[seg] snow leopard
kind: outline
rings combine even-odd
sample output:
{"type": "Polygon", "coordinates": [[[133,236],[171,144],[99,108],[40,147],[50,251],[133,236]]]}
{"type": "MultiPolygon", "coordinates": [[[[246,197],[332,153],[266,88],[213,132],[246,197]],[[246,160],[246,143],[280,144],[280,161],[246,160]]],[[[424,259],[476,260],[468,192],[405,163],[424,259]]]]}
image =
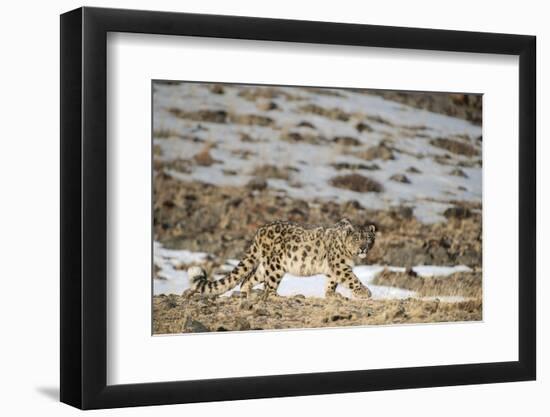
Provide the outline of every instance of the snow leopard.
{"type": "Polygon", "coordinates": [[[309,276],[319,274],[326,274],[325,296],[335,296],[337,286],[342,285],[350,289],[357,298],[371,298],[371,292],[357,277],[352,270],[355,258],[364,259],[375,243],[376,229],[374,225],[362,226],[354,226],[348,219],[343,219],[329,227],[302,225],[285,221],[275,221],[259,228],[240,262],[229,274],[218,280],[209,279],[202,268],[193,268],[188,271],[192,286],[190,293],[210,296],[221,295],[240,284],[243,296],[248,296],[255,285],[264,283],[265,295],[276,295],[278,286],[286,273],[301,276],[309,276]]]}

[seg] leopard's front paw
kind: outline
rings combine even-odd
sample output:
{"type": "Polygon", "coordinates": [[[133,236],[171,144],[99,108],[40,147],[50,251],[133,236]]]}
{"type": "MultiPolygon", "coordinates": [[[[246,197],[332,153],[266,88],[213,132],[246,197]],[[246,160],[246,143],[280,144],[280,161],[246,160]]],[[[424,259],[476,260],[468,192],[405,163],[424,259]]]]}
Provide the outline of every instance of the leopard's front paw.
{"type": "Polygon", "coordinates": [[[333,291],[329,292],[326,292],[325,294],[325,298],[329,300],[334,300],[345,301],[347,298],[343,295],[340,293],[333,291]]]}
{"type": "Polygon", "coordinates": [[[362,299],[368,299],[372,297],[372,293],[369,288],[365,287],[361,287],[361,288],[354,291],[353,293],[355,297],[362,299]]]}
{"type": "Polygon", "coordinates": [[[263,301],[273,300],[278,298],[279,296],[276,290],[270,289],[265,289],[262,294],[260,299],[263,301]]]}

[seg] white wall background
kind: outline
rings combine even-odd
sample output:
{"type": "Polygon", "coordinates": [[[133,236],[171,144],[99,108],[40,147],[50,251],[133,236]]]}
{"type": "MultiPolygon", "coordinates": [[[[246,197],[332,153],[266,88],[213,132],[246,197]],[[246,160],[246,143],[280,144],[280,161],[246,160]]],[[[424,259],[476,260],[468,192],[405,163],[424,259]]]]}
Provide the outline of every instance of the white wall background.
{"type": "MultiPolygon", "coordinates": [[[[75,415],[77,411],[58,402],[59,290],[59,14],[82,5],[78,1],[62,0],[55,2],[8,2],[2,7],[0,85],[0,187],[2,194],[0,205],[0,277],[4,283],[0,305],[2,340],[0,344],[0,409],[3,415],[21,415],[39,412],[48,415],[75,415]]],[[[538,156],[539,260],[550,251],[550,220],[539,213],[550,212],[550,191],[542,189],[550,178],[550,164],[541,165],[550,155],[549,146],[541,142],[550,132],[549,120],[542,120],[550,98],[550,84],[542,73],[549,73],[550,33],[544,1],[528,0],[517,2],[463,0],[459,2],[413,1],[356,2],[347,0],[329,3],[279,0],[275,2],[206,0],[187,2],[164,0],[149,1],[145,0],[101,1],[88,0],[85,5],[204,13],[227,14],[480,31],[505,32],[538,35],[538,156]]],[[[538,309],[538,378],[536,382],[321,396],[101,411],[94,415],[220,415],[235,416],[313,413],[322,416],[336,413],[439,416],[492,415],[548,415],[550,407],[544,395],[550,390],[550,367],[548,357],[550,338],[550,327],[546,322],[550,312],[548,297],[550,266],[539,261],[538,309]]]]}

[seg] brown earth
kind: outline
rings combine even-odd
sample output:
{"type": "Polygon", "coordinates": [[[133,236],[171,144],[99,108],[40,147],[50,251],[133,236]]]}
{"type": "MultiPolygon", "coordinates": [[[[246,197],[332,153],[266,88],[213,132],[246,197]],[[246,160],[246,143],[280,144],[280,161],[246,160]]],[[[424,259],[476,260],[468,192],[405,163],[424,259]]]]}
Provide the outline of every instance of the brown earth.
{"type": "MultiPolygon", "coordinates": [[[[277,220],[286,220],[304,223],[330,225],[345,217],[357,224],[375,224],[378,228],[376,243],[366,262],[409,267],[416,265],[451,265],[464,264],[473,268],[481,268],[482,259],[481,215],[476,207],[460,201],[447,201],[454,206],[446,214],[448,221],[429,225],[420,222],[414,217],[411,207],[395,207],[389,210],[369,210],[354,200],[343,204],[315,200],[308,202],[304,200],[290,198],[286,194],[267,187],[223,187],[200,183],[179,181],[157,170],[154,180],[154,238],[168,248],[208,252],[216,255],[220,260],[240,258],[258,227],[266,223],[277,220]]],[[[156,168],[162,169],[163,164],[159,163],[156,168]]]]}
{"type": "MultiPolygon", "coordinates": [[[[481,126],[482,118],[482,95],[478,94],[446,93],[385,90],[361,89],[352,89],[353,91],[365,94],[381,96],[386,99],[410,106],[467,120],[481,126]]],[[[249,88],[242,90],[238,95],[248,100],[253,101],[260,99],[268,99],[283,98],[288,101],[299,101],[301,98],[273,86],[274,87],[249,88]]],[[[326,112],[315,105],[314,107],[307,107],[302,111],[321,115],[340,120],[349,120],[350,115],[340,110],[326,112]]],[[[343,96],[338,90],[333,89],[309,87],[304,89],[314,93],[332,96],[343,96]]],[[[212,84],[211,91],[215,94],[225,94],[223,84],[212,84]]],[[[159,84],[175,85],[181,83],[178,81],[155,81],[159,84]]]]}
{"type": "Polygon", "coordinates": [[[471,156],[475,156],[479,155],[479,151],[470,144],[455,140],[447,138],[438,138],[431,141],[430,142],[432,145],[449,151],[456,154],[460,155],[471,156]]]}
{"type": "Polygon", "coordinates": [[[341,175],[335,177],[330,180],[330,184],[336,187],[364,193],[365,192],[381,192],[383,189],[382,185],[378,182],[374,180],[359,174],[354,173],[352,174],[341,175]]]}
{"type": "Polygon", "coordinates": [[[475,124],[481,125],[482,119],[482,95],[468,94],[440,93],[430,93],[397,91],[373,90],[357,90],[357,91],[380,96],[388,100],[394,101],[414,107],[468,120],[475,124]]]}
{"type": "Polygon", "coordinates": [[[481,271],[467,272],[459,272],[447,277],[422,277],[418,276],[411,269],[404,273],[392,272],[388,270],[384,270],[372,280],[372,284],[386,286],[397,287],[417,292],[420,296],[458,296],[470,298],[482,298],[482,276],[481,271]]]}
{"type": "Polygon", "coordinates": [[[480,298],[461,302],[452,303],[442,302],[438,300],[420,300],[416,299],[398,300],[352,300],[341,297],[327,299],[299,296],[286,297],[272,296],[267,301],[256,295],[250,299],[244,299],[236,294],[230,297],[220,297],[213,299],[197,297],[187,299],[179,295],[155,296],[153,302],[153,334],[223,331],[231,331],[354,326],[392,324],[402,324],[465,321],[478,321],[482,319],[482,307],[480,298]]]}

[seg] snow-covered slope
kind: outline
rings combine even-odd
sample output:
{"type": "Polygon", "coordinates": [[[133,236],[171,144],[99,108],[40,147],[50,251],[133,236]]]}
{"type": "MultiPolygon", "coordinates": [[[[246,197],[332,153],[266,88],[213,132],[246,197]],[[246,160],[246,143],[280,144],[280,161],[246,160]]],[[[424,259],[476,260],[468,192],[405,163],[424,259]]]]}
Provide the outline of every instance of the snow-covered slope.
{"type": "Polygon", "coordinates": [[[154,84],[154,143],[161,151],[154,157],[161,161],[190,160],[209,144],[211,157],[216,161],[208,166],[193,164],[188,170],[166,169],[169,175],[184,180],[195,180],[220,185],[244,185],[253,177],[255,168],[267,164],[290,168],[290,178],[268,178],[269,187],[282,190],[294,198],[342,201],[357,200],[362,206],[374,209],[387,209],[396,205],[406,205],[414,208],[414,215],[423,222],[430,223],[444,220],[442,214],[450,205],[451,200],[481,202],[482,192],[481,149],[481,127],[464,120],[426,111],[351,90],[317,90],[289,87],[275,87],[277,93],[265,102],[275,109],[267,110],[260,106],[262,99],[250,100],[246,98],[246,92],[255,91],[255,86],[223,85],[223,94],[213,94],[211,84],[183,83],[174,85],[154,84]],[[331,178],[354,171],[383,184],[383,192],[357,192],[332,186],[331,178]],[[474,155],[453,153],[434,145],[434,141],[442,138],[455,140],[474,150],[474,155]],[[392,158],[366,161],[360,153],[382,143],[392,148],[392,158]],[[410,183],[389,180],[394,174],[406,175],[410,183]],[[196,114],[209,111],[214,117],[202,119],[196,114]],[[250,116],[268,118],[263,121],[248,123],[250,116]],[[355,142],[352,146],[343,144],[346,140],[355,142]],[[345,167],[362,166],[362,170],[345,167]],[[363,168],[376,165],[377,169],[363,168]]]}

